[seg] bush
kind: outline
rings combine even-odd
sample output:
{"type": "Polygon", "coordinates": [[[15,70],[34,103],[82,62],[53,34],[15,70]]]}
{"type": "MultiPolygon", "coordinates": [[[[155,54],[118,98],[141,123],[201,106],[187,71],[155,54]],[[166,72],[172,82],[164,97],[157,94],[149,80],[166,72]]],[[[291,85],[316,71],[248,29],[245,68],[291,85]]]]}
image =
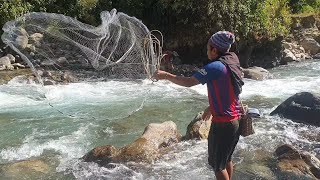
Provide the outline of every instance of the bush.
{"type": "Polygon", "coordinates": [[[290,0],[289,6],[291,7],[292,13],[319,13],[320,11],[320,0],[290,0]]]}
{"type": "Polygon", "coordinates": [[[1,18],[0,19],[0,23],[1,29],[6,22],[14,19],[30,11],[32,7],[29,3],[25,3],[25,1],[19,0],[14,0],[10,1],[8,0],[4,0],[6,1],[2,1],[0,5],[0,14],[1,18]]]}
{"type": "Polygon", "coordinates": [[[290,30],[291,18],[289,17],[290,13],[288,2],[287,0],[266,0],[258,5],[258,7],[255,13],[259,15],[258,21],[262,24],[263,29],[262,27],[260,30],[269,37],[273,38],[279,35],[284,35],[288,34],[290,30]]]}

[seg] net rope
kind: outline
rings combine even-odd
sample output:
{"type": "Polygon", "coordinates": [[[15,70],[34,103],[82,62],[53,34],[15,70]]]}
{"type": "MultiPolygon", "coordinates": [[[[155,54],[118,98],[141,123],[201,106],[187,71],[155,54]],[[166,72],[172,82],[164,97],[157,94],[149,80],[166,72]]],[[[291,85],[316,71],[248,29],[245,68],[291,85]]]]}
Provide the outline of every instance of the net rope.
{"type": "Polygon", "coordinates": [[[160,62],[164,55],[162,54],[163,38],[160,31],[151,31],[138,19],[117,11],[114,9],[110,11],[103,11],[101,14],[101,25],[97,27],[80,22],[73,18],[60,14],[37,12],[29,13],[12,21],[7,22],[3,28],[2,40],[20,55],[25,62],[32,70],[39,82],[42,82],[44,76],[37,70],[51,70],[63,73],[67,71],[77,72],[80,78],[85,78],[97,75],[109,78],[128,78],[132,79],[143,78],[151,78],[155,71],[160,68],[160,62]]]}
{"type": "MultiPolygon", "coordinates": [[[[74,72],[80,80],[85,80],[93,76],[104,77],[110,79],[115,79],[124,78],[135,79],[148,78],[155,81],[152,77],[155,71],[160,69],[161,59],[165,56],[162,51],[163,43],[163,37],[160,31],[155,30],[151,31],[139,20],[117,11],[114,9],[110,11],[105,11],[101,13],[101,25],[97,27],[80,22],[73,18],[60,14],[37,12],[28,13],[12,21],[7,22],[3,28],[2,41],[18,53],[23,60],[31,69],[39,82],[43,85],[43,80],[47,77],[40,71],[47,70],[62,74],[66,72],[74,72]]],[[[74,118],[75,116],[58,109],[51,103],[47,104],[58,112],[67,116],[74,118]]],[[[140,110],[145,104],[146,96],[141,105],[128,114],[128,116],[140,110]]],[[[97,119],[93,116],[92,119],[97,119]]]]}

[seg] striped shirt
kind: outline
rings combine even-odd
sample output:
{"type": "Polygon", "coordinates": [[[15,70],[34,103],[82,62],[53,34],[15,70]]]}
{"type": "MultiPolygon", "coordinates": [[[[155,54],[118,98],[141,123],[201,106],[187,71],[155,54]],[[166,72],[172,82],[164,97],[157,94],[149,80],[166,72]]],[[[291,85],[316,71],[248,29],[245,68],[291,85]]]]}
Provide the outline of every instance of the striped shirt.
{"type": "Polygon", "coordinates": [[[210,107],[213,117],[212,122],[229,122],[234,120],[238,120],[240,116],[240,108],[239,97],[234,91],[231,78],[231,72],[222,62],[218,61],[213,61],[205,66],[192,75],[202,84],[207,84],[208,96],[210,107]]]}

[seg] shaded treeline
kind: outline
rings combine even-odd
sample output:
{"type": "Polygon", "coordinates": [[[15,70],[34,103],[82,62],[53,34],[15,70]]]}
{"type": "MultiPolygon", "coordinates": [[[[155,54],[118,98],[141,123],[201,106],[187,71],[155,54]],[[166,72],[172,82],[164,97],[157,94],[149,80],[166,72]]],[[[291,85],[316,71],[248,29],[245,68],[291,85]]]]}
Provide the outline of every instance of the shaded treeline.
{"type": "Polygon", "coordinates": [[[100,25],[100,12],[114,8],[131,16],[134,16],[141,20],[151,29],[157,29],[164,33],[165,41],[165,48],[177,50],[183,57],[185,63],[191,63],[196,58],[202,57],[205,53],[205,47],[207,39],[213,33],[219,30],[228,30],[234,32],[237,38],[237,43],[235,50],[240,53],[242,66],[250,66],[250,56],[253,51],[259,51],[259,47],[263,47],[268,46],[273,47],[267,51],[276,51],[267,53],[277,56],[276,50],[273,43],[279,41],[279,37],[286,36],[290,31],[290,25],[291,21],[290,14],[294,13],[313,12],[319,12],[320,0],[218,0],[116,0],[0,0],[0,27],[6,22],[28,12],[37,11],[59,13],[74,17],[85,23],[96,25],[100,25]]]}

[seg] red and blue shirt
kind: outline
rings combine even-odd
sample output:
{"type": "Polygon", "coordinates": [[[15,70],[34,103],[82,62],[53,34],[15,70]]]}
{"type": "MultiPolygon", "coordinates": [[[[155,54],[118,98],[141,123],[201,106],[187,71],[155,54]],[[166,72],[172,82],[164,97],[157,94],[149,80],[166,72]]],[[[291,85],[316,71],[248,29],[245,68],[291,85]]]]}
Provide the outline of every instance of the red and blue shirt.
{"type": "Polygon", "coordinates": [[[220,61],[213,61],[197,71],[193,76],[202,84],[207,84],[208,96],[210,106],[213,117],[212,122],[228,122],[238,120],[240,116],[240,109],[239,96],[234,91],[231,78],[231,73],[229,69],[220,61]]]}

